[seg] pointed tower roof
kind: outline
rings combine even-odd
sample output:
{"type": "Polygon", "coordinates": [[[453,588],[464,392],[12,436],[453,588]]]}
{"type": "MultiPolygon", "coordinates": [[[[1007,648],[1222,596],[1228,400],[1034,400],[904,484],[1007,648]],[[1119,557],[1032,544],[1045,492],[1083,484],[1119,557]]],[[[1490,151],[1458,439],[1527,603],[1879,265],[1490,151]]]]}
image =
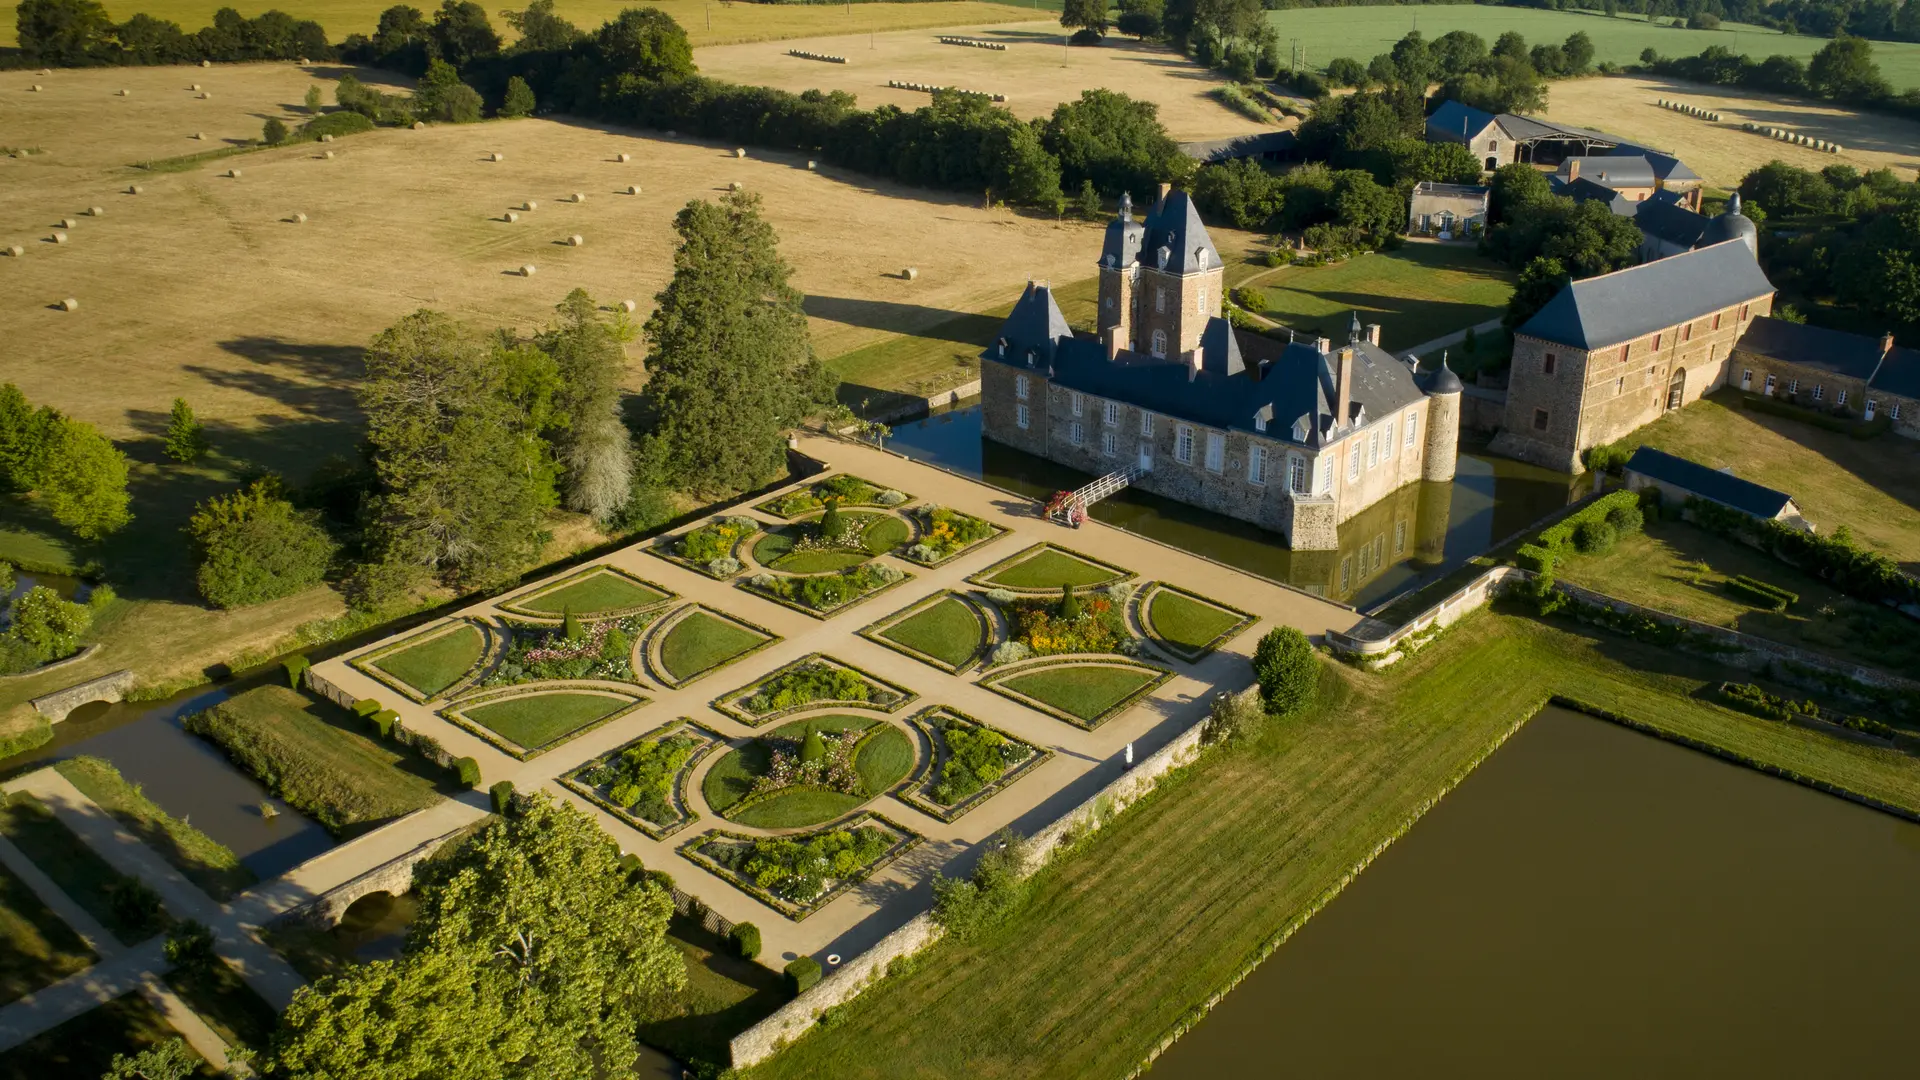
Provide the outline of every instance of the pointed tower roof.
{"type": "Polygon", "coordinates": [[[1450,394],[1458,394],[1463,392],[1464,386],[1457,374],[1449,368],[1444,354],[1439,370],[1434,373],[1428,389],[1429,395],[1450,394]]]}
{"type": "Polygon", "coordinates": [[[1116,217],[1108,224],[1105,232],[1100,263],[1103,267],[1122,268],[1133,265],[1137,260],[1142,247],[1145,227],[1133,219],[1131,197],[1123,192],[1116,217]]]}
{"type": "Polygon", "coordinates": [[[1217,268],[1221,265],[1220,257],[1189,195],[1184,191],[1174,190],[1158,201],[1149,214],[1145,223],[1143,248],[1155,253],[1154,266],[1168,273],[1187,274],[1217,268]],[[1163,266],[1158,256],[1160,248],[1168,249],[1163,266]]]}
{"type": "Polygon", "coordinates": [[[987,350],[987,355],[1000,359],[1022,363],[1026,362],[1030,351],[1035,364],[1051,363],[1058,340],[1072,337],[1072,332],[1048,285],[1030,281],[1004,323],[999,334],[987,350]]]}

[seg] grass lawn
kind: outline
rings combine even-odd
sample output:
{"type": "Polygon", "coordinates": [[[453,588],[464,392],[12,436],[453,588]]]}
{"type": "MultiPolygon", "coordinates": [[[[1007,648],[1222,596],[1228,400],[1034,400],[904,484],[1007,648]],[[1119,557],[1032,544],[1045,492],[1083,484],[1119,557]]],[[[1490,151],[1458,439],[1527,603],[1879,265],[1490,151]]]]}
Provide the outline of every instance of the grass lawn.
{"type": "Polygon", "coordinates": [[[687,915],[675,915],[669,927],[668,941],[681,950],[686,963],[687,984],[684,990],[649,1004],[637,1036],[644,1043],[661,1048],[688,1064],[728,1061],[728,1042],[733,1035],[759,1021],[790,999],[783,976],[760,963],[738,958],[728,945],[687,915]]]}
{"type": "Polygon", "coordinates": [[[556,615],[569,611],[584,616],[647,606],[666,599],[666,594],[646,587],[622,575],[602,570],[555,591],[542,594],[516,605],[528,611],[556,615]]]}
{"type": "Polygon", "coordinates": [[[679,682],[685,682],[761,645],[768,640],[765,635],[726,618],[702,610],[693,612],[671,628],[660,645],[660,657],[667,674],[679,682]]]}
{"type": "Polygon", "coordinates": [[[278,1020],[278,1014],[225,960],[216,962],[210,970],[189,974],[176,970],[165,975],[166,983],[230,1045],[240,1045],[261,1053],[266,1049],[278,1020]]]}
{"type": "Polygon", "coordinates": [[[1726,390],[1687,408],[1667,414],[1624,440],[1630,445],[1646,444],[1716,468],[1731,467],[1738,476],[1787,492],[1824,534],[1846,524],[1859,540],[1903,563],[1909,573],[1920,571],[1920,443],[1890,435],[1864,441],[1785,418],[1742,410],[1737,390],[1726,390]]]}
{"type": "Polygon", "coordinates": [[[913,741],[904,732],[890,724],[883,724],[880,730],[871,735],[861,744],[855,759],[855,766],[865,790],[871,795],[879,795],[903,779],[913,768],[916,758],[916,749],[913,741]]]}
{"type": "Polygon", "coordinates": [[[1685,522],[1649,521],[1645,533],[1624,538],[1608,555],[1570,554],[1555,564],[1560,578],[1638,604],[1892,672],[1920,672],[1920,629],[1912,620],[1884,606],[1856,600],[1756,550],[1730,542],[1685,522]],[[1743,574],[1797,593],[1801,599],[1782,614],[1753,606],[1726,590],[1727,579],[1743,574]]]}
{"type": "Polygon", "coordinates": [[[128,879],[99,856],[34,797],[24,792],[11,795],[0,812],[0,832],[26,855],[58,887],[110,931],[122,944],[137,944],[163,929],[165,915],[152,920],[128,920],[117,916],[112,901],[113,891],[128,879]]]}
{"type": "Polygon", "coordinates": [[[763,566],[786,573],[809,574],[837,571],[866,562],[871,556],[863,550],[831,550],[792,552],[795,544],[813,531],[811,524],[781,526],[769,531],[755,543],[752,552],[754,560],[763,566]]]}
{"type": "Polygon", "coordinates": [[[1411,242],[1398,251],[1357,256],[1336,265],[1317,267],[1285,267],[1255,279],[1268,298],[1267,316],[1299,332],[1345,341],[1351,315],[1357,308],[1362,322],[1382,324],[1382,346],[1395,352],[1502,315],[1513,290],[1513,275],[1508,269],[1467,246],[1411,242]]]}
{"type": "Polygon", "coordinates": [[[809,826],[831,821],[848,813],[867,801],[869,797],[813,788],[802,788],[773,794],[730,816],[728,820],[759,828],[792,828],[809,826]]]}
{"type": "Polygon", "coordinates": [[[872,515],[874,520],[864,526],[862,534],[862,543],[866,550],[873,554],[878,555],[891,551],[908,540],[912,531],[903,519],[890,515],[872,515]]]}
{"type": "Polygon", "coordinates": [[[1049,546],[998,571],[986,580],[988,584],[1014,589],[1040,589],[1055,590],[1067,585],[1078,588],[1099,585],[1123,577],[1119,572],[1049,546]]]}
{"type": "Polygon", "coordinates": [[[319,702],[286,687],[265,684],[187,719],[187,729],[220,745],[230,758],[281,798],[339,836],[359,832],[439,802],[436,784],[443,772],[416,757],[348,728],[354,719],[331,703],[319,702]]]}
{"type": "Polygon", "coordinates": [[[1065,664],[1010,678],[996,684],[1050,705],[1090,723],[1142,687],[1155,681],[1158,673],[1132,668],[1065,664]]]}
{"type": "Polygon", "coordinates": [[[1726,672],[1696,658],[1519,617],[1484,613],[1468,618],[1419,654],[1379,674],[1325,663],[1318,703],[1304,718],[1270,727],[1251,745],[1206,753],[1181,776],[1095,834],[1081,850],[1038,874],[1025,909],[972,942],[944,942],[922,956],[913,973],[889,978],[837,1011],[834,1025],[811,1033],[748,1075],[758,1080],[828,1076],[848,1080],[906,1077],[1040,1078],[1121,1076],[1304,914],[1355,865],[1555,692],[1563,692],[1662,727],[1910,808],[1920,808],[1920,762],[1907,755],[1731,713],[1694,697],[1726,672]]]}
{"type": "Polygon", "coordinates": [[[0,944],[0,1004],[7,1003],[91,966],[97,959],[81,937],[39,900],[27,885],[6,868],[0,865],[0,944]]]}
{"type": "MultiPolygon", "coordinates": [[[[863,731],[878,722],[872,719],[846,715],[829,715],[785,724],[726,754],[709,769],[702,783],[702,794],[711,809],[725,817],[730,808],[747,796],[755,780],[765,774],[771,760],[770,738],[799,742],[810,725],[825,735],[849,730],[863,731]]],[[[842,809],[827,816],[834,816],[865,801],[865,797],[856,797],[833,792],[821,792],[837,800],[847,800],[842,809]]],[[[760,827],[781,827],[813,823],[827,818],[815,817],[805,822],[790,822],[777,826],[758,820],[736,819],[760,827]]],[[[813,808],[795,803],[796,812],[813,808]]],[[[770,801],[761,806],[778,806],[782,802],[770,801]]]]}
{"type": "Polygon", "coordinates": [[[1197,654],[1209,648],[1215,639],[1240,623],[1245,617],[1237,613],[1163,587],[1155,590],[1148,606],[1148,615],[1152,630],[1160,640],[1189,655],[1197,654]]]}
{"type": "Polygon", "coordinates": [[[460,710],[464,716],[530,751],[545,747],[630,705],[628,699],[593,694],[559,692],[518,696],[460,710]]]}
{"type": "Polygon", "coordinates": [[[372,661],[372,666],[429,697],[439,693],[459,680],[481,657],[485,639],[477,627],[466,626],[372,661]]]}
{"type": "MultiPolygon", "coordinates": [[[[0,1080],[85,1080],[106,1075],[116,1054],[131,1055],[179,1036],[137,990],[111,1000],[0,1054],[0,1080]]],[[[198,1066],[189,1076],[209,1080],[225,1074],[214,1071],[189,1048],[188,1055],[198,1066]]]]}
{"type": "Polygon", "coordinates": [[[231,850],[183,820],[173,817],[145,797],[138,786],[125,780],[110,763],[98,758],[83,756],[60,762],[54,767],[81,792],[116,818],[119,824],[144,842],[211,897],[223,901],[258,881],[231,850]]]}
{"type": "MultiPolygon", "coordinates": [[[[1415,11],[1397,7],[1309,8],[1268,11],[1266,16],[1284,40],[1298,38],[1317,69],[1336,57],[1350,57],[1365,64],[1375,55],[1387,51],[1417,23],[1428,43],[1453,29],[1474,32],[1490,43],[1508,29],[1522,34],[1529,45],[1558,44],[1574,32],[1586,32],[1595,44],[1594,62],[1637,63],[1642,50],[1651,46],[1664,56],[1691,56],[1715,45],[1759,59],[1780,53],[1807,60],[1829,40],[1821,37],[1788,35],[1750,25],[1725,22],[1718,31],[1700,31],[1649,25],[1643,17],[1627,14],[1610,19],[1598,14],[1469,5],[1422,5],[1415,11]]],[[[1920,85],[1920,45],[1874,40],[1872,50],[1884,76],[1898,89],[1920,85]]]]}
{"type": "Polygon", "coordinates": [[[982,644],[983,632],[979,617],[971,606],[956,597],[947,596],[932,606],[886,628],[879,636],[936,659],[953,667],[963,666],[974,658],[982,644]]]}

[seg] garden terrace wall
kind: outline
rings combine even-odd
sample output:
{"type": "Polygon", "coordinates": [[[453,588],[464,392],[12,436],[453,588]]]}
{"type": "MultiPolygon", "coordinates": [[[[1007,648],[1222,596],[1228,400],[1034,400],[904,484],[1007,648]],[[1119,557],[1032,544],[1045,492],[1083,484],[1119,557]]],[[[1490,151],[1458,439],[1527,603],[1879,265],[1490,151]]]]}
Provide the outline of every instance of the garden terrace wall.
{"type": "Polygon", "coordinates": [[[1511,581],[1531,579],[1530,573],[1511,566],[1495,566],[1396,629],[1373,619],[1364,620],[1349,632],[1327,631],[1325,641],[1336,652],[1367,661],[1376,666],[1388,665],[1408,655],[1417,644],[1413,639],[1445,629],[1465,615],[1483,606],[1511,581]]]}

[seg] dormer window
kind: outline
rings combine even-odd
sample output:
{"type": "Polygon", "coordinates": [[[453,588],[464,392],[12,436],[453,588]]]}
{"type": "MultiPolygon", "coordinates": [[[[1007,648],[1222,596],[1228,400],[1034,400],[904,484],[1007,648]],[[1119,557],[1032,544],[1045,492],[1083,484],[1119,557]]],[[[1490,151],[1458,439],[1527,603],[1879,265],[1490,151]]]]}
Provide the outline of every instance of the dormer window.
{"type": "Polygon", "coordinates": [[[1292,431],[1292,437],[1294,441],[1305,443],[1308,432],[1308,423],[1303,416],[1294,423],[1292,431]]]}
{"type": "Polygon", "coordinates": [[[1264,416],[1257,416],[1254,419],[1253,424],[1255,431],[1263,433],[1267,431],[1267,422],[1264,416]]]}
{"type": "Polygon", "coordinates": [[[1198,248],[1195,253],[1196,264],[1199,269],[1204,270],[1208,268],[1208,254],[1205,248],[1198,248]]]}

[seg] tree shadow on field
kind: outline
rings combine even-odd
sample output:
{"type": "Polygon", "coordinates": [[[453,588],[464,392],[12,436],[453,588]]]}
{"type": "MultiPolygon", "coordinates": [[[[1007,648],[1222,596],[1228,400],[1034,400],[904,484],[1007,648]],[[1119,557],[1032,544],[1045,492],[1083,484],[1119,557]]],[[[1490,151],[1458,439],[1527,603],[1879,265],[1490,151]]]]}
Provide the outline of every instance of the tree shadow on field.
{"type": "Polygon", "coordinates": [[[843,297],[809,295],[803,299],[803,309],[808,316],[865,328],[937,337],[984,347],[1003,322],[1003,318],[917,304],[843,297]]]}
{"type": "Polygon", "coordinates": [[[186,369],[218,387],[246,391],[277,402],[305,416],[330,419],[348,419],[357,413],[352,392],[363,374],[364,347],[356,345],[300,343],[278,338],[255,336],[220,341],[219,346],[227,352],[250,362],[252,366],[235,369],[216,369],[192,364],[186,369]]]}

